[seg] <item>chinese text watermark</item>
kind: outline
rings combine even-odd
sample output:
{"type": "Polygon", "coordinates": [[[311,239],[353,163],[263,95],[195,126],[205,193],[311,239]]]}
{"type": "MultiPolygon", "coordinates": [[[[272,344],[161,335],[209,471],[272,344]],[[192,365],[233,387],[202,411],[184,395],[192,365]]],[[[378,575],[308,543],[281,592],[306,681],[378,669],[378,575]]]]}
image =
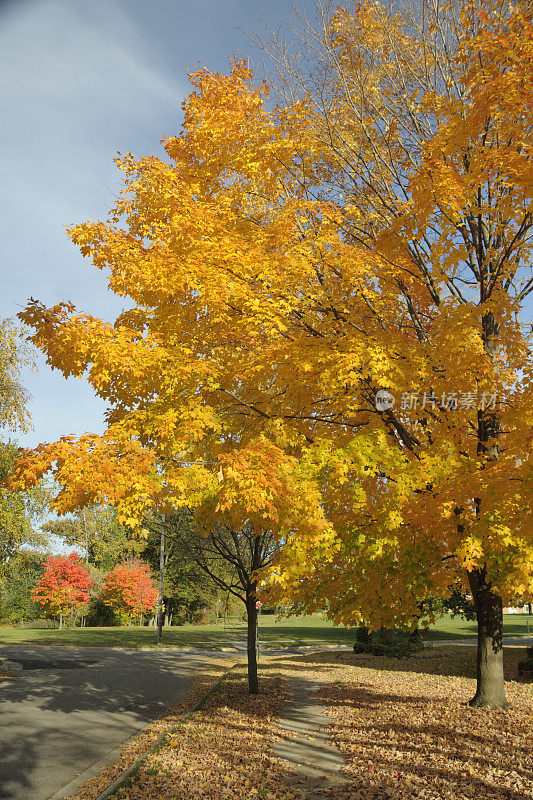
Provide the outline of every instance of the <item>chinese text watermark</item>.
{"type": "Polygon", "coordinates": [[[495,409],[498,399],[497,392],[490,393],[486,392],[479,393],[475,392],[443,392],[438,395],[433,392],[402,392],[398,404],[395,396],[388,390],[381,389],[376,392],[375,401],[375,406],[378,411],[384,411],[396,407],[400,410],[437,409],[454,411],[459,410],[472,410],[476,409],[487,410],[495,409]]]}

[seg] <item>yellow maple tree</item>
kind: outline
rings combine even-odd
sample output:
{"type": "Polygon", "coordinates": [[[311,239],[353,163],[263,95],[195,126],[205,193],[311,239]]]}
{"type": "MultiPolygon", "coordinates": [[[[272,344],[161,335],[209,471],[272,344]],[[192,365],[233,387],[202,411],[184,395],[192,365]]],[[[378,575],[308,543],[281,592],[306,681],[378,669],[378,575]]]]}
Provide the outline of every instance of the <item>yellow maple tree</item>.
{"type": "Polygon", "coordinates": [[[21,369],[33,366],[34,361],[31,349],[25,344],[22,333],[17,325],[10,319],[2,319],[0,323],[0,429],[27,431],[31,424],[30,416],[27,407],[29,396],[19,380],[21,369]]]}
{"type": "Polygon", "coordinates": [[[273,103],[267,84],[255,85],[247,65],[235,59],[227,76],[201,69],[191,75],[193,92],[185,103],[182,133],[164,140],[168,158],[119,156],[126,186],[107,222],[89,222],[70,228],[70,237],[98,268],[108,271],[110,290],[136,304],[110,325],[63,304],[48,309],[33,300],[20,316],[35,331],[31,339],[66,376],[86,374],[95,391],[109,403],[106,434],[46,445],[22,455],[11,485],[25,487],[51,468],[62,489],[55,503],[60,511],[93,501],[117,505],[121,521],[134,525],[148,506],[213,504],[236,525],[250,518],[285,540],[273,575],[277,593],[311,610],[327,602],[335,621],[411,625],[420,617],[420,600],[445,593],[458,578],[467,582],[477,607],[479,633],[477,705],[505,705],[502,663],[502,601],[533,593],[533,531],[531,523],[532,363],[520,312],[531,289],[531,20],[522,7],[508,8],[488,0],[436,7],[421,0],[423,8],[354,2],[337,8],[313,42],[320,68],[303,74],[286,56],[281,96],[273,103]]]}

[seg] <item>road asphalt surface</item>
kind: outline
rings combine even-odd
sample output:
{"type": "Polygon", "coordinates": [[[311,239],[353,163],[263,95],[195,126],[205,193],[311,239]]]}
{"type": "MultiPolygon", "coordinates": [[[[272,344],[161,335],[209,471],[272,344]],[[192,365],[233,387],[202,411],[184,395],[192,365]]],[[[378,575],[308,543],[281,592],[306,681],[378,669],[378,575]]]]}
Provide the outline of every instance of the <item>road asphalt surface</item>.
{"type": "Polygon", "coordinates": [[[102,766],[118,759],[121,746],[162,711],[185,694],[213,655],[223,655],[217,651],[129,650],[54,648],[34,648],[26,646],[0,646],[0,657],[21,663],[26,668],[17,678],[0,681],[0,799],[5,800],[46,800],[61,797],[68,785],[68,794],[73,794],[77,776],[81,785],[102,766]]]}

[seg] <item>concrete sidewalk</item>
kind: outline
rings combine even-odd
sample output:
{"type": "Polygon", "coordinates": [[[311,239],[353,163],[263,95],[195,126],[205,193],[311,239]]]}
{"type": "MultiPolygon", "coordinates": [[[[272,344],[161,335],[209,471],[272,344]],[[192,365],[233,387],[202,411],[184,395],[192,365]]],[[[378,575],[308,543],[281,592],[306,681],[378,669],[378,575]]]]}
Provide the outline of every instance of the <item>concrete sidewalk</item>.
{"type": "Polygon", "coordinates": [[[329,742],[326,728],[329,723],[329,718],[325,713],[323,704],[315,699],[320,686],[324,681],[313,682],[297,678],[288,683],[291,699],[284,709],[279,727],[287,735],[275,747],[273,755],[286,761],[294,774],[286,780],[292,788],[301,792],[303,796],[317,797],[321,792],[326,792],[344,782],[346,778],[340,772],[345,763],[341,752],[329,742]]]}
{"type": "MultiPolygon", "coordinates": [[[[430,646],[440,647],[453,646],[477,646],[477,636],[473,636],[467,639],[466,638],[458,639],[438,639],[430,640],[426,643],[430,646]]],[[[503,636],[503,647],[524,647],[533,646],[533,636],[529,636],[528,635],[515,637],[507,636],[503,636]]]]}

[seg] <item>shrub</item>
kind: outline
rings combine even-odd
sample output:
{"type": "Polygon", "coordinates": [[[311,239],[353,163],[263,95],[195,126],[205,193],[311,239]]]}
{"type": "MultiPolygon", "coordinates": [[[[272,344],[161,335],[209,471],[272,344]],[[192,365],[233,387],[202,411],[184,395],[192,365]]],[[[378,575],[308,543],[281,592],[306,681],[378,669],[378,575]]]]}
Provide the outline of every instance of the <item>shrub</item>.
{"type": "Polygon", "coordinates": [[[91,599],[86,616],[86,625],[89,627],[111,627],[118,626],[120,622],[117,615],[114,610],[102,602],[104,601],[97,597],[91,599]]]}
{"type": "Polygon", "coordinates": [[[356,642],[364,644],[370,642],[372,637],[369,631],[368,627],[361,626],[356,629],[356,642]]]}
{"type": "Polygon", "coordinates": [[[370,634],[367,628],[358,628],[356,635],[356,641],[353,646],[354,653],[365,653],[393,658],[408,658],[416,651],[423,649],[424,645],[420,636],[413,637],[411,634],[395,631],[394,637],[389,639],[383,639],[379,632],[370,634]]]}
{"type": "Polygon", "coordinates": [[[16,624],[15,627],[21,629],[55,629],[59,627],[58,621],[54,619],[42,618],[44,619],[36,619],[16,624]]]}
{"type": "Polygon", "coordinates": [[[528,657],[518,663],[518,674],[521,675],[526,671],[533,671],[533,657],[528,657]]]}
{"type": "Polygon", "coordinates": [[[385,656],[398,659],[405,658],[409,658],[412,654],[414,649],[409,641],[401,640],[401,639],[390,643],[386,648],[385,656]]]}
{"type": "Polygon", "coordinates": [[[420,651],[424,649],[424,641],[421,632],[417,630],[417,635],[410,634],[407,640],[412,651],[412,652],[416,652],[420,651]]]}

